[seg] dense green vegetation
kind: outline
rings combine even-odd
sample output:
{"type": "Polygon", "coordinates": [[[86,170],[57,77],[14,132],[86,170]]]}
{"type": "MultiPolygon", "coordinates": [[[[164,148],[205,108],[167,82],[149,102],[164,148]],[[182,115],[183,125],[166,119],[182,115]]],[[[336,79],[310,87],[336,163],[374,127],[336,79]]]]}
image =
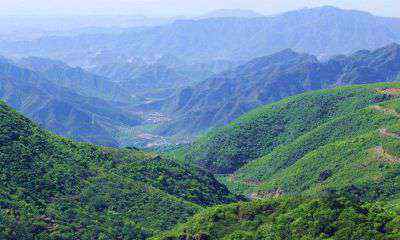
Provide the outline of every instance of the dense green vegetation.
{"type": "Polygon", "coordinates": [[[353,87],[313,92],[295,96],[275,103],[258,108],[239,118],[225,127],[219,128],[207,134],[199,139],[192,147],[187,157],[189,161],[204,167],[217,173],[232,173],[244,164],[265,155],[279,146],[290,142],[310,131],[334,118],[374,104],[388,100],[393,96],[378,93],[376,90],[379,86],[375,86],[353,87]]]}
{"type": "Polygon", "coordinates": [[[368,200],[387,199],[399,194],[400,176],[400,163],[398,149],[400,143],[398,134],[400,125],[398,112],[400,108],[399,93],[399,83],[356,86],[308,93],[289,98],[282,101],[259,108],[240,118],[226,127],[218,129],[203,137],[191,148],[185,159],[215,172],[225,174],[221,179],[232,191],[255,198],[263,198],[277,194],[317,194],[326,189],[341,189],[354,185],[363,189],[368,200]]]}
{"type": "Polygon", "coordinates": [[[4,104],[0,103],[0,221],[0,238],[9,239],[194,239],[373,239],[394,240],[400,238],[400,120],[400,83],[382,83],[370,85],[363,85],[305,93],[257,109],[243,116],[228,126],[216,130],[201,138],[192,146],[164,148],[166,155],[178,159],[179,163],[154,153],[141,151],[135,148],[116,149],[75,142],[56,136],[42,129],[4,104]],[[216,173],[224,173],[221,179],[235,193],[249,196],[253,202],[238,202],[245,199],[232,194],[209,173],[195,165],[203,167],[216,173]]]}
{"type": "Polygon", "coordinates": [[[147,153],[134,149],[116,149],[96,146],[84,143],[76,143],[54,135],[39,128],[29,120],[9,108],[4,103],[0,103],[0,193],[0,239],[144,239],[159,231],[172,228],[175,224],[183,221],[205,206],[232,202],[237,199],[209,173],[193,168],[184,168],[170,160],[162,158],[152,153],[147,153]]]}
{"type": "Polygon", "coordinates": [[[289,197],[280,197],[267,200],[262,200],[245,203],[237,203],[208,209],[196,215],[185,224],[179,226],[172,231],[163,234],[153,239],[172,240],[184,239],[193,240],[199,239],[208,240],[214,239],[233,240],[251,240],[272,239],[277,240],[300,239],[328,239],[332,240],[339,239],[353,240],[366,239],[377,239],[394,240],[400,238],[400,201],[389,204],[381,202],[371,203],[361,201],[351,194],[343,195],[334,192],[330,192],[319,198],[289,197]]]}
{"type": "Polygon", "coordinates": [[[23,240],[112,240],[132,239],[177,240],[261,240],[265,239],[400,240],[400,83],[386,83],[400,81],[400,45],[392,42],[400,42],[400,19],[379,17],[364,12],[338,9],[333,6],[295,11],[268,17],[242,10],[222,10],[194,19],[176,20],[159,20],[166,25],[153,27],[92,29],[64,32],[41,33],[33,39],[35,29],[25,41],[13,41],[9,35],[0,41],[0,52],[15,60],[0,57],[0,98],[7,103],[0,102],[0,239],[23,240]],[[198,134],[220,125],[194,142],[190,143],[198,134]],[[132,147],[116,149],[111,147],[126,144],[132,147]],[[138,146],[152,148],[141,151],[138,146]],[[16,109],[33,121],[11,109],[16,109]]]}
{"type": "MultiPolygon", "coordinates": [[[[234,192],[248,195],[254,201],[237,203],[209,208],[198,213],[187,222],[154,238],[159,240],[190,239],[221,239],[225,240],[242,239],[254,240],[269,239],[379,239],[395,240],[400,238],[400,98],[400,83],[385,83],[381,84],[355,86],[307,93],[289,98],[257,109],[243,116],[228,126],[214,131],[200,139],[191,149],[190,155],[185,158],[218,173],[231,173],[221,176],[221,180],[234,192]]],[[[179,149],[171,152],[181,158],[182,154],[179,149]]]]}

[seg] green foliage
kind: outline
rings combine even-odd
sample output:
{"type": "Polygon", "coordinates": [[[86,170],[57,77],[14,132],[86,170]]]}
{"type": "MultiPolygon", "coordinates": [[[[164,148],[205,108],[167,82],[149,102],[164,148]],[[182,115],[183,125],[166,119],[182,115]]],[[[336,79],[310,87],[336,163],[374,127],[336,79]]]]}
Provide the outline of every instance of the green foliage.
{"type": "Polygon", "coordinates": [[[398,120],[396,116],[385,115],[370,109],[365,109],[355,113],[339,117],[318,127],[289,143],[278,147],[269,154],[246,165],[235,173],[235,181],[226,180],[238,191],[252,192],[257,190],[264,191],[279,188],[288,193],[297,193],[305,191],[320,191],[327,187],[338,189],[353,184],[367,184],[372,185],[389,180],[396,184],[400,184],[394,174],[399,172],[398,164],[386,164],[378,159],[376,149],[381,146],[393,156],[398,156],[397,151],[399,142],[393,138],[381,137],[378,131],[386,126],[397,125],[398,120]],[[247,186],[244,179],[257,179],[259,185],[247,186]]]}
{"type": "Polygon", "coordinates": [[[345,189],[353,186],[357,187],[365,199],[373,200],[380,199],[389,199],[399,194],[400,177],[400,124],[399,120],[400,104],[397,93],[398,83],[357,86],[308,93],[290,98],[258,109],[240,118],[227,127],[219,129],[200,139],[191,149],[190,155],[185,156],[194,163],[205,167],[218,173],[229,173],[220,177],[221,181],[227,185],[231,191],[254,198],[267,198],[271,196],[285,194],[300,194],[317,195],[326,189],[345,189]]]}
{"type": "Polygon", "coordinates": [[[384,203],[379,202],[373,203],[361,202],[350,196],[331,192],[319,198],[289,197],[282,197],[266,200],[247,203],[238,203],[207,209],[196,215],[186,223],[169,232],[164,233],[152,239],[164,240],[185,239],[221,239],[225,240],[242,239],[256,240],[267,239],[275,240],[302,239],[379,239],[396,240],[400,235],[399,218],[400,214],[399,209],[384,203]]]}
{"type": "Polygon", "coordinates": [[[202,211],[186,223],[178,226],[173,230],[154,238],[166,240],[181,239],[303,239],[400,239],[400,203],[399,199],[400,191],[400,102],[398,95],[400,83],[349,87],[303,94],[255,110],[227,126],[216,130],[200,139],[190,150],[190,154],[186,157],[194,163],[219,173],[230,173],[220,177],[232,190],[259,200],[214,207],[202,211]]]}
{"type": "Polygon", "coordinates": [[[152,153],[148,153],[133,149],[116,149],[75,142],[58,137],[40,129],[30,121],[12,110],[4,104],[0,103],[0,193],[0,238],[9,239],[144,239],[161,230],[169,229],[177,223],[184,221],[205,206],[231,202],[237,199],[209,173],[193,168],[188,168],[152,153]]]}
{"type": "Polygon", "coordinates": [[[187,157],[187,160],[193,163],[204,167],[216,173],[232,173],[246,163],[258,158],[267,154],[277,147],[295,140],[302,135],[331,120],[332,118],[341,116],[377,103],[382,102],[391,98],[390,96],[381,94],[376,91],[377,87],[385,85],[374,85],[361,87],[359,86],[312,92],[295,96],[263,107],[258,108],[236,120],[227,126],[217,129],[202,137],[194,144],[187,157]]]}

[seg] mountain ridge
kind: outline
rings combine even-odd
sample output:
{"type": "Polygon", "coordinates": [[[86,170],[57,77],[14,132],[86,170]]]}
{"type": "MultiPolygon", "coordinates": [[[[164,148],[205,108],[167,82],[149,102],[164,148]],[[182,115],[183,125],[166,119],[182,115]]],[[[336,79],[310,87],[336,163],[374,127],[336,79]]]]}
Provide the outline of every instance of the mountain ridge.
{"type": "Polygon", "coordinates": [[[120,102],[128,102],[133,100],[132,96],[122,87],[118,84],[105,77],[93,74],[79,67],[72,67],[61,61],[36,57],[26,57],[28,58],[23,58],[17,61],[17,65],[39,73],[55,84],[72,90],[82,95],[89,97],[101,98],[105,100],[120,102]]]}
{"type": "Polygon", "coordinates": [[[111,34],[89,34],[72,37],[55,36],[42,38],[38,40],[29,42],[0,42],[0,53],[14,55],[31,55],[51,57],[63,60],[70,64],[83,66],[87,65],[87,56],[94,57],[100,52],[104,50],[112,52],[116,61],[120,61],[119,56],[129,53],[129,57],[139,57],[146,60],[158,58],[164,55],[171,55],[191,61],[218,59],[247,61],[254,58],[271,54],[289,48],[302,52],[306,52],[321,57],[329,57],[339,54],[348,54],[359,49],[375,49],[386,45],[392,42],[400,42],[400,19],[375,16],[369,13],[339,9],[323,8],[302,9],[268,17],[248,19],[240,18],[221,18],[197,20],[190,19],[177,21],[173,23],[162,26],[130,29],[123,33],[115,35],[111,34]]]}
{"type": "Polygon", "coordinates": [[[167,111],[174,112],[175,120],[159,128],[160,134],[173,135],[182,133],[195,135],[212,127],[224,125],[239,116],[260,105],[273,102],[289,96],[312,90],[325,89],[339,86],[379,82],[398,81],[400,77],[400,44],[394,43],[385,47],[370,51],[359,51],[353,54],[337,56],[327,60],[320,61],[315,56],[296,52],[292,50],[284,50],[275,54],[255,59],[243,65],[216,75],[192,87],[184,89],[181,93],[177,93],[172,99],[167,100],[175,104],[166,104],[167,111]]]}
{"type": "Polygon", "coordinates": [[[119,126],[135,126],[141,123],[141,118],[137,115],[121,111],[120,107],[114,103],[102,99],[83,96],[67,88],[55,84],[39,73],[18,66],[10,62],[0,64],[1,79],[0,84],[0,97],[12,106],[21,111],[33,119],[46,128],[64,136],[71,137],[79,141],[87,141],[110,146],[118,146],[118,143],[114,136],[115,132],[119,126]]]}
{"type": "Polygon", "coordinates": [[[253,10],[237,9],[218,9],[213,11],[195,18],[197,19],[216,18],[250,18],[265,17],[265,15],[260,14],[253,10]]]}

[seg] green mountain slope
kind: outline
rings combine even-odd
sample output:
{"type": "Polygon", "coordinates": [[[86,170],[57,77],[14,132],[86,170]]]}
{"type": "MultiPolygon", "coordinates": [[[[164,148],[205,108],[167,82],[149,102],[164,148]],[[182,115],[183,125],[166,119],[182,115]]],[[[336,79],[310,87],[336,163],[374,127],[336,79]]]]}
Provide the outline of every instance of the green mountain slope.
{"type": "Polygon", "coordinates": [[[315,194],[327,189],[340,189],[356,185],[372,199],[399,194],[400,177],[400,164],[398,150],[400,139],[398,133],[400,125],[398,109],[400,109],[399,90],[400,85],[396,83],[390,84],[381,84],[358,86],[306,93],[286,99],[282,101],[259,108],[240,118],[226,127],[218,129],[203,137],[194,144],[186,158],[193,163],[199,165],[217,173],[229,174],[222,178],[231,190],[248,195],[253,198],[263,198],[277,194],[315,194]]]}
{"type": "Polygon", "coordinates": [[[332,192],[320,198],[289,197],[280,197],[267,200],[244,203],[237,203],[208,209],[196,215],[186,223],[169,232],[163,234],[152,239],[174,240],[183,239],[194,240],[198,239],[249,240],[264,239],[268,240],[309,239],[321,240],[326,239],[334,240],[345,239],[357,240],[362,239],[377,239],[394,240],[400,238],[400,201],[391,204],[383,203],[368,203],[362,202],[351,196],[343,196],[332,192]]]}
{"type": "Polygon", "coordinates": [[[294,140],[309,131],[328,121],[333,117],[352,112],[356,109],[361,109],[373,104],[385,101],[393,98],[389,95],[381,94],[375,90],[380,86],[368,86],[360,87],[353,87],[330,90],[311,92],[291,97],[275,103],[258,108],[239,118],[225,127],[219,128],[207,134],[199,139],[192,147],[189,154],[188,159],[193,162],[217,173],[232,173],[244,164],[265,155],[277,147],[294,140]]]}
{"type": "MultiPolygon", "coordinates": [[[[256,197],[265,193],[272,192],[277,189],[288,193],[317,192],[327,188],[339,188],[353,184],[362,185],[369,191],[373,191],[380,195],[385,194],[389,195],[398,193],[398,187],[400,183],[400,170],[397,150],[400,144],[397,134],[399,124],[397,115],[386,114],[370,108],[366,108],[357,112],[338,117],[316,128],[285,145],[276,148],[269,154],[246,165],[234,174],[229,182],[239,189],[245,189],[246,192],[253,191],[256,197]]],[[[399,107],[397,99],[395,103],[399,107]]]]}
{"type": "Polygon", "coordinates": [[[174,230],[163,233],[153,239],[173,240],[178,239],[221,239],[225,240],[288,239],[399,239],[400,235],[400,90],[400,83],[383,83],[385,84],[362,85],[307,93],[289,98],[257,109],[245,115],[226,127],[215,130],[201,139],[193,146],[188,159],[215,172],[232,173],[221,178],[234,191],[247,195],[254,200],[250,202],[218,206],[201,211],[184,224],[178,225],[174,230]]]}
{"type": "Polygon", "coordinates": [[[11,239],[143,239],[161,230],[165,230],[186,219],[204,206],[231,202],[237,199],[211,175],[197,169],[183,167],[171,161],[152,154],[133,149],[115,149],[74,142],[56,136],[39,128],[29,120],[14,111],[4,104],[0,102],[0,178],[2,183],[0,187],[0,238],[11,239]]]}

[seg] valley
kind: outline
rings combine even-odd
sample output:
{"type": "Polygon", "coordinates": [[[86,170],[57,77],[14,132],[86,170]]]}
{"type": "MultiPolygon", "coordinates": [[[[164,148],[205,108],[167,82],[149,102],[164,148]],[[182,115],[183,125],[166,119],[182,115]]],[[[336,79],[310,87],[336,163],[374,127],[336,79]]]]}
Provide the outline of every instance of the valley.
{"type": "Polygon", "coordinates": [[[314,56],[302,54],[287,50],[262,58],[258,58],[236,68],[215,75],[190,87],[186,87],[169,96],[145,103],[139,107],[147,110],[142,113],[150,120],[146,123],[147,134],[159,136],[167,140],[169,144],[187,143],[187,140],[192,141],[198,136],[213,128],[225,125],[245,113],[261,105],[277,101],[283,98],[311,90],[326,89],[346,85],[396,81],[400,75],[400,45],[392,44],[373,51],[362,51],[346,56],[335,57],[321,62],[314,56]],[[159,112],[151,112],[155,109],[159,112]]]}
{"type": "MultiPolygon", "coordinates": [[[[98,2],[95,9],[90,0],[73,7],[73,0],[59,8],[74,10],[72,15],[45,15],[26,4],[26,8],[36,13],[1,17],[0,30],[0,239],[9,240],[323,240],[400,240],[400,16],[390,17],[364,11],[354,3],[345,7],[298,3],[284,6],[278,0],[268,8],[280,6],[287,11],[270,14],[249,9],[233,8],[196,12],[186,10],[194,3],[136,2],[98,2]],[[163,12],[162,17],[124,14],[151,5],[151,11],[140,13],[163,12]],[[170,9],[189,15],[168,16],[170,9]],[[96,14],[75,15],[86,8],[96,14]],[[116,13],[101,14],[100,9],[116,13]]],[[[220,1],[221,6],[238,6],[220,1]]],[[[49,9],[60,3],[46,4],[49,9]]]]}
{"type": "Polygon", "coordinates": [[[396,237],[399,232],[398,221],[400,191],[399,118],[399,83],[378,83],[311,92],[295,96],[258,108],[225,127],[217,129],[184,150],[177,148],[163,151],[173,151],[165,156],[132,148],[119,148],[99,147],[86,143],[78,143],[55,135],[40,128],[31,121],[2,103],[0,110],[0,134],[3,183],[0,190],[4,197],[0,214],[4,218],[3,227],[28,237],[51,234],[54,238],[82,238],[99,234],[113,238],[134,239],[173,239],[190,238],[222,239],[227,236],[252,239],[273,237],[284,240],[286,235],[314,237],[321,234],[339,239],[366,236],[396,237]],[[303,222],[311,232],[299,232],[298,220],[303,222]],[[365,224],[357,226],[357,231],[349,227],[361,218],[365,224]],[[15,229],[13,219],[25,219],[18,223],[19,229],[15,229]],[[218,181],[212,173],[221,174],[218,181]],[[304,218],[307,214],[312,214],[312,219],[304,218]],[[95,233],[92,227],[95,223],[98,227],[95,233]],[[384,230],[372,226],[386,226],[384,230]],[[233,232],[224,231],[228,226],[233,232]],[[308,111],[300,111],[308,105],[308,111]],[[332,215],[320,215],[321,211],[332,215]],[[377,218],[378,212],[383,217],[377,218]]]}
{"type": "MultiPolygon", "coordinates": [[[[178,20],[158,26],[133,27],[122,32],[97,34],[93,33],[65,36],[50,36],[27,41],[0,42],[0,54],[5,55],[4,61],[34,72],[53,84],[85,97],[107,101],[116,111],[128,113],[130,118],[138,119],[134,125],[125,121],[113,128],[103,116],[91,117],[102,129],[108,140],[102,142],[91,140],[93,133],[84,133],[77,131],[66,133],[64,123],[57,122],[49,124],[52,118],[39,115],[35,119],[57,133],[76,139],[115,146],[124,146],[132,144],[142,147],[150,147],[191,142],[210,129],[224,125],[255,108],[306,91],[331,88],[338,86],[379,82],[398,81],[400,74],[399,60],[400,46],[394,43],[400,40],[398,19],[377,17],[365,12],[347,10],[331,7],[323,7],[289,12],[271,17],[249,12],[222,11],[210,14],[209,18],[200,17],[194,20],[178,20]],[[337,31],[331,41],[326,43],[326,48],[315,48],[322,39],[310,33],[295,21],[298,17],[322,32],[329,31],[323,23],[336,22],[337,31]],[[312,45],[307,45],[306,41],[297,43],[290,42],[292,31],[304,35],[312,45]],[[282,35],[288,41],[283,46],[273,40],[269,43],[256,41],[282,35]],[[360,38],[353,39],[351,47],[343,43],[339,39],[356,33],[360,38]],[[354,24],[345,29],[342,24],[351,24],[351,18],[368,24],[366,29],[354,24]],[[369,36],[371,31],[380,37],[364,43],[361,36],[369,36]],[[275,33],[276,26],[283,26],[289,32],[275,33]],[[155,42],[163,34],[165,41],[155,42]],[[248,17],[225,17],[230,14],[248,17]],[[223,41],[224,36],[229,36],[230,42],[223,41]],[[213,35],[203,34],[218,29],[213,35]],[[249,39],[242,37],[250,34],[255,37],[249,39]],[[185,38],[190,44],[181,45],[185,38]],[[177,46],[187,46],[180,50],[177,46]]],[[[30,116],[34,116],[31,109],[24,110],[11,101],[12,105],[30,116]]],[[[8,94],[15,94],[9,90],[8,94]]]]}

